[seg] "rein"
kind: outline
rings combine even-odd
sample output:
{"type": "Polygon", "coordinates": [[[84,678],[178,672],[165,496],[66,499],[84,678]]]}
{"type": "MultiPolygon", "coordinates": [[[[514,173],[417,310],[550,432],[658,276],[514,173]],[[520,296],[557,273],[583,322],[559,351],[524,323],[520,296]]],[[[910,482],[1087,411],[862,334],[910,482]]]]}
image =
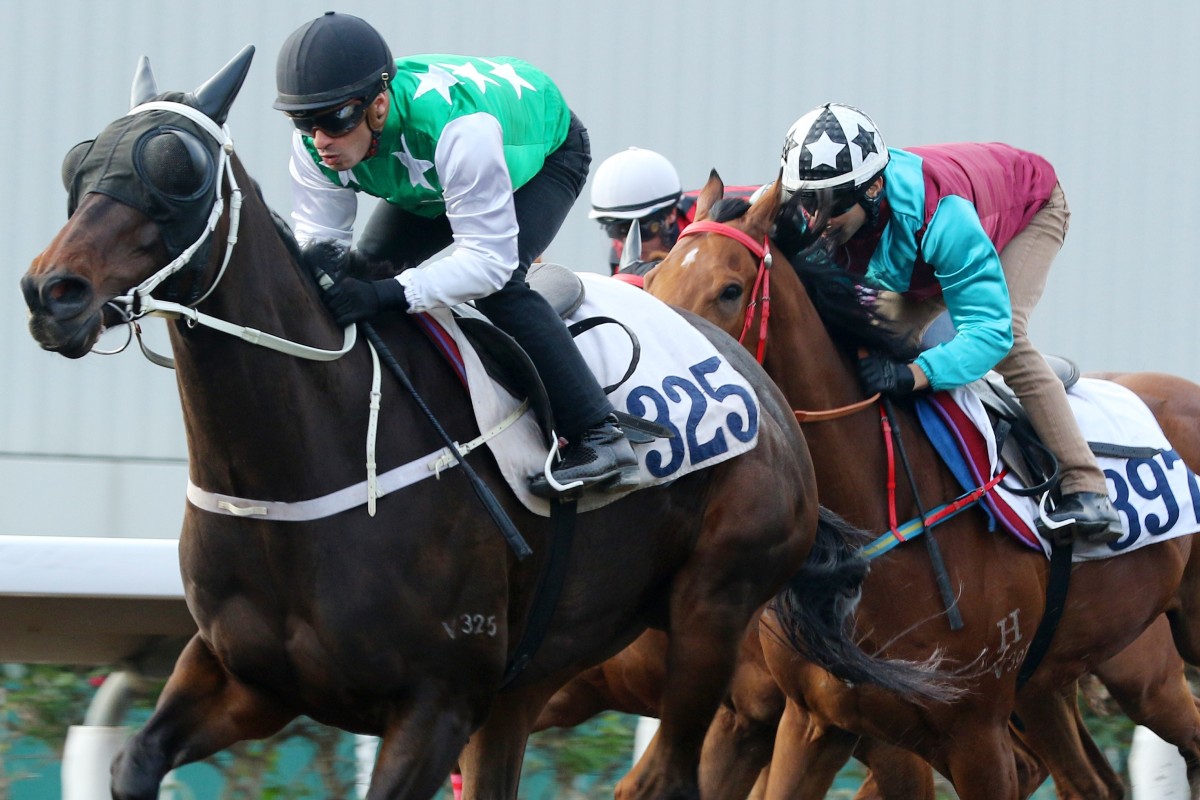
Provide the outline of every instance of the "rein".
{"type": "MultiPolygon", "coordinates": [[[[756,307],[761,307],[758,345],[756,351],[756,359],[760,366],[763,362],[768,332],[767,326],[770,313],[770,270],[773,264],[769,238],[764,237],[761,243],[743,231],[728,224],[709,220],[701,220],[688,225],[679,233],[679,238],[702,233],[713,233],[735,240],[745,247],[760,261],[741,333],[737,339],[742,345],[752,324],[756,307]]],[[[862,401],[831,409],[813,411],[793,409],[798,422],[815,422],[833,420],[864,410],[879,400],[881,396],[877,393],[862,401]]]]}

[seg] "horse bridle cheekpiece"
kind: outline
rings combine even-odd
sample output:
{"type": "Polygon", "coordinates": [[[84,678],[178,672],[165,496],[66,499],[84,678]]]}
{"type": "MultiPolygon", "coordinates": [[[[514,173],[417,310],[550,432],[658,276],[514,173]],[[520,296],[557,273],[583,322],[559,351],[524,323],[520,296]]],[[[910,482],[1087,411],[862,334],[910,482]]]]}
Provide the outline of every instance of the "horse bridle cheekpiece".
{"type": "Polygon", "coordinates": [[[770,306],[770,272],[772,264],[772,258],[769,239],[765,238],[760,242],[742,231],[728,224],[711,220],[699,220],[688,225],[679,235],[679,239],[703,233],[712,233],[732,239],[747,248],[758,261],[755,283],[749,298],[742,330],[738,338],[739,343],[744,343],[751,328],[756,311],[759,316],[759,335],[755,358],[761,365],[765,354],[770,306]]]}
{"type": "Polygon", "coordinates": [[[158,96],[147,60],[143,57],[134,84],[134,105],[127,115],[110,124],[96,139],[82,142],[67,152],[61,172],[68,195],[68,214],[72,216],[86,193],[102,193],[143,213],[156,223],[170,262],[114,303],[125,306],[121,314],[129,321],[149,313],[150,293],[174,277],[163,289],[164,298],[193,307],[212,291],[221,273],[205,292],[197,277],[207,264],[213,243],[211,236],[226,208],[220,180],[223,175],[230,188],[230,221],[222,273],[236,241],[241,194],[232,169],[233,142],[224,118],[248,68],[254,48],[248,47],[214,78],[191,94],[169,93],[158,96]],[[225,91],[227,96],[212,97],[213,93],[225,91]]]}

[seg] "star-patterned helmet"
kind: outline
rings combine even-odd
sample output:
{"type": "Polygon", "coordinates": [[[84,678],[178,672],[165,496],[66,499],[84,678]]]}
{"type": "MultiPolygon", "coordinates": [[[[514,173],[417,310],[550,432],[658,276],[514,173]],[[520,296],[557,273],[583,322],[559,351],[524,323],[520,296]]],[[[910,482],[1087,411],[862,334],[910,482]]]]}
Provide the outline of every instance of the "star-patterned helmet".
{"type": "Polygon", "coordinates": [[[782,154],[783,187],[786,198],[798,191],[811,192],[822,188],[843,189],[857,189],[871,182],[886,166],[889,156],[882,137],[873,121],[860,110],[844,104],[827,103],[804,114],[788,130],[782,154]]]}
{"type": "Polygon", "coordinates": [[[348,14],[329,12],[304,24],[290,35],[281,48],[276,65],[277,99],[273,105],[275,109],[287,112],[302,112],[336,106],[358,98],[371,99],[384,89],[394,73],[395,65],[390,49],[383,37],[366,21],[348,14]]]}
{"type": "Polygon", "coordinates": [[[682,193],[682,185],[676,169],[666,157],[652,150],[631,147],[606,159],[596,171],[591,190],[592,209],[588,217],[592,219],[640,219],[658,210],[672,206],[679,201],[682,193]]]}

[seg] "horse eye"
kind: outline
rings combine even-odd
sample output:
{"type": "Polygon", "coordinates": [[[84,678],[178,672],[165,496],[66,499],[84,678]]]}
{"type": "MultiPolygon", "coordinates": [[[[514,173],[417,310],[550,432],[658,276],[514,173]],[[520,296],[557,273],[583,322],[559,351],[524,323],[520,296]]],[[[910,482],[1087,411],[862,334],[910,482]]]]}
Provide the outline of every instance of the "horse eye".
{"type": "Polygon", "coordinates": [[[167,129],[161,129],[150,134],[140,142],[137,158],[137,168],[143,179],[165,196],[180,199],[192,199],[207,188],[213,172],[211,155],[196,137],[183,131],[167,129]]]}
{"type": "Polygon", "coordinates": [[[64,188],[70,191],[75,178],[84,159],[89,152],[95,140],[86,140],[77,144],[70,149],[64,158],[61,169],[61,175],[64,188]]]}
{"type": "Polygon", "coordinates": [[[719,299],[723,301],[734,301],[740,299],[743,293],[743,287],[739,284],[728,284],[720,294],[719,299]]]}

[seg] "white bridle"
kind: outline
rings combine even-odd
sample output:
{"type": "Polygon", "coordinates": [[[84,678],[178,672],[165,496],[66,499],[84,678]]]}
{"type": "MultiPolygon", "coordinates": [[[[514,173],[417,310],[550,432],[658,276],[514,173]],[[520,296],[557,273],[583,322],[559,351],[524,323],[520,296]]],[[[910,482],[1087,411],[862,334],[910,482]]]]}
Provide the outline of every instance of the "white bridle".
{"type": "MultiPolygon", "coordinates": [[[[327,350],[304,345],[245,326],[236,325],[200,312],[195,307],[213,292],[225,274],[237,241],[243,195],[235,177],[231,157],[235,147],[227,124],[219,126],[203,112],[182,103],[167,101],[152,101],[135,106],[127,115],[163,110],[186,117],[207,132],[219,145],[217,172],[228,182],[230,191],[229,226],[222,263],[212,284],[202,296],[189,305],[159,300],[151,296],[154,290],[184,267],[215,231],[225,209],[220,180],[214,181],[214,202],[206,225],[199,238],[166,265],[125,294],[108,301],[131,328],[130,339],[136,333],[142,353],[153,363],[173,369],[173,360],[150,349],[143,340],[137,320],[148,315],[170,318],[184,318],[190,327],[202,325],[242,339],[247,342],[308,360],[333,361],[345,355],[356,343],[357,326],[351,325],[345,329],[343,346],[337,350],[327,350]]],[[[129,339],[120,348],[95,353],[112,354],[123,351],[129,344],[129,339]]]]}

